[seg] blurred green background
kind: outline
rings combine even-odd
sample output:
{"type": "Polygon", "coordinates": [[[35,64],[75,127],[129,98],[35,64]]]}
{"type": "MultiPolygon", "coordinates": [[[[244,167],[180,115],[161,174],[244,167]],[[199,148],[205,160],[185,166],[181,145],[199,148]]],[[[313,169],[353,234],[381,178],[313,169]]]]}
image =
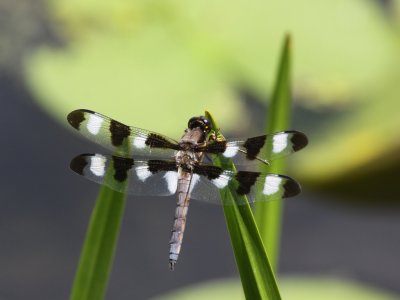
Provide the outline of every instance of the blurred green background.
{"type": "MultiPolygon", "coordinates": [[[[4,217],[0,233],[7,246],[0,254],[8,263],[0,277],[6,285],[0,285],[0,297],[4,293],[4,299],[24,299],[23,292],[13,287],[25,285],[10,274],[10,270],[32,270],[24,280],[34,282],[34,274],[47,271],[41,263],[30,265],[35,256],[19,251],[25,244],[24,230],[41,219],[40,229],[48,233],[48,226],[59,229],[43,238],[30,241],[43,261],[53,266],[46,258],[51,248],[57,249],[52,254],[59,267],[51,267],[53,276],[43,276],[38,285],[59,287],[60,295],[49,289],[46,299],[66,299],[72,279],[96,187],[69,175],[68,160],[81,152],[93,151],[94,146],[81,140],[67,129],[66,114],[76,108],[86,108],[100,112],[127,124],[163,133],[178,139],[189,118],[209,110],[216,118],[226,136],[247,136],[261,134],[278,63],[279,51],[285,34],[290,33],[293,40],[293,76],[294,118],[292,128],[305,132],[309,137],[311,145],[291,158],[289,174],[303,184],[303,197],[288,200],[284,226],[281,265],[281,274],[313,275],[318,274],[342,278],[319,292],[352,292],[346,286],[354,280],[394,293],[380,299],[395,299],[400,290],[399,192],[400,166],[400,1],[357,0],[245,1],[94,1],[60,0],[56,1],[0,0],[0,78],[3,136],[8,136],[2,169],[13,174],[4,175],[1,181],[4,217]],[[62,234],[69,234],[74,243],[65,248],[62,234]],[[21,220],[19,230],[12,232],[10,228],[15,220],[21,220]],[[53,225],[60,214],[65,218],[63,224],[53,225]],[[64,277],[55,275],[65,268],[64,263],[69,265],[64,277]],[[25,195],[17,188],[26,186],[26,180],[29,184],[25,195]],[[10,253],[21,253],[13,260],[9,260],[10,253]],[[64,262],[60,253],[71,254],[64,262]]],[[[236,275],[232,254],[221,267],[217,256],[209,273],[200,259],[184,268],[190,256],[180,262],[181,274],[169,274],[148,265],[137,267],[137,243],[161,256],[167,248],[168,231],[164,233],[162,220],[159,230],[146,231],[145,241],[133,236],[156,218],[165,218],[166,225],[172,219],[174,200],[167,207],[164,200],[139,201],[128,209],[109,292],[109,299],[146,299],[174,288],[216,278],[236,275]],[[129,213],[148,211],[139,222],[129,213]],[[164,236],[160,248],[152,244],[157,236],[164,236]],[[200,268],[201,277],[189,276],[200,268]],[[144,267],[149,270],[144,278],[140,272],[144,267]],[[132,265],[132,271],[121,270],[132,265]]],[[[192,224],[210,214],[219,220],[190,229],[187,235],[205,245],[225,234],[222,212],[200,204],[191,208],[192,224]],[[213,236],[202,240],[212,230],[213,236]]],[[[301,299],[289,293],[296,287],[320,284],[313,279],[306,282],[302,277],[300,286],[290,279],[282,285],[282,295],[287,290],[288,299],[301,299]]],[[[199,251],[187,238],[184,251],[199,251]]],[[[228,238],[224,237],[221,253],[230,251],[228,238]]],[[[315,299],[306,293],[303,299],[315,299]]]]}

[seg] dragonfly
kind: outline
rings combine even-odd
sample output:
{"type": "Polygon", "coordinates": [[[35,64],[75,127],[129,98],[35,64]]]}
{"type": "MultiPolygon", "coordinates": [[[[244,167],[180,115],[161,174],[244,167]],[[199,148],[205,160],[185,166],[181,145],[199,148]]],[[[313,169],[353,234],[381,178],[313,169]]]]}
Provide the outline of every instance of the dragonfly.
{"type": "Polygon", "coordinates": [[[233,186],[237,195],[245,195],[251,204],[255,201],[256,190],[264,196],[259,199],[266,201],[295,196],[301,192],[300,185],[289,176],[256,171],[240,170],[240,165],[268,164],[273,160],[286,156],[303,148],[308,144],[307,136],[299,131],[290,130],[243,139],[226,139],[217,134],[220,130],[213,127],[209,119],[203,116],[191,117],[179,141],[158,133],[126,125],[99,113],[85,109],[77,109],[68,114],[67,119],[70,125],[90,140],[112,151],[111,156],[97,153],[81,154],[71,160],[70,167],[76,173],[94,182],[105,185],[118,192],[141,196],[178,196],[170,242],[169,266],[172,271],[180,254],[186,223],[190,198],[213,203],[221,204],[221,190],[233,186]],[[224,168],[214,165],[211,161],[218,156],[232,159],[239,171],[224,168]],[[263,153],[267,153],[266,157],[262,157],[263,153]]]}

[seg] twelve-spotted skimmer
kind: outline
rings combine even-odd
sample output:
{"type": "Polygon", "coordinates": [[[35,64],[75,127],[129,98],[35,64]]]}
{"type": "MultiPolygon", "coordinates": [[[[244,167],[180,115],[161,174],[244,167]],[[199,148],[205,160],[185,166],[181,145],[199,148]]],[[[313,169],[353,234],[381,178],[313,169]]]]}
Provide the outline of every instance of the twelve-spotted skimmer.
{"type": "Polygon", "coordinates": [[[233,162],[240,160],[268,162],[299,150],[306,146],[308,142],[304,134],[297,131],[286,131],[244,139],[216,139],[215,130],[208,119],[202,116],[191,118],[182,138],[178,141],[157,133],[125,125],[98,113],[88,110],[80,109],[70,113],[67,118],[70,125],[79,131],[87,138],[113,151],[113,155],[91,154],[82,154],[72,160],[70,166],[73,171],[95,182],[104,184],[114,190],[135,195],[149,195],[166,196],[176,194],[178,199],[170,244],[169,263],[172,271],[180,253],[190,198],[216,203],[220,203],[220,190],[234,182],[237,194],[248,196],[250,202],[254,201],[255,186],[259,188],[267,200],[271,200],[298,195],[301,186],[293,179],[284,175],[256,172],[226,170],[220,167],[202,162],[204,157],[209,158],[214,155],[220,155],[231,158],[233,162]],[[257,157],[266,147],[270,156],[264,158],[257,157]],[[150,156],[155,159],[139,159],[144,156],[150,156]],[[110,176],[105,173],[110,169],[110,176]]]}

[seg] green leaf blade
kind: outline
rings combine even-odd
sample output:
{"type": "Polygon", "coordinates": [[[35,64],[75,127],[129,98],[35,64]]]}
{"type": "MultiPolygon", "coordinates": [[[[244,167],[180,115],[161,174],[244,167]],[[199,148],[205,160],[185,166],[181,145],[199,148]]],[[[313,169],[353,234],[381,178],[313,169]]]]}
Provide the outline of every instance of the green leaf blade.
{"type": "MultiPolygon", "coordinates": [[[[78,267],[73,284],[70,300],[99,300],[104,299],[105,294],[113,261],[123,216],[126,200],[126,194],[114,191],[103,184],[100,190],[95,206],[91,216],[78,267]]],[[[113,177],[113,162],[106,171],[106,177],[113,177]]],[[[127,186],[127,181],[121,183],[123,191],[127,186]]],[[[125,141],[122,149],[129,147],[125,141]]]]}
{"type": "MultiPolygon", "coordinates": [[[[272,300],[281,299],[278,287],[262,241],[260,236],[249,204],[246,197],[238,195],[235,191],[238,187],[234,184],[230,184],[221,191],[221,196],[224,213],[229,233],[244,292],[246,299],[268,299],[272,300]]],[[[215,164],[228,169],[235,170],[235,167],[229,159],[222,157],[217,157],[214,161],[215,164]]],[[[214,128],[218,128],[217,124],[210,114],[206,111],[206,117],[209,118],[214,128]]]]}
{"type": "MultiPolygon", "coordinates": [[[[274,89],[271,99],[267,119],[266,134],[288,129],[290,123],[291,111],[291,90],[290,86],[291,66],[291,40],[289,35],[287,35],[283,46],[274,89]]],[[[282,206],[282,201],[272,201],[270,202],[258,201],[255,207],[255,218],[259,228],[261,236],[266,246],[266,250],[270,258],[270,261],[275,271],[277,266],[281,230],[282,206]]],[[[274,173],[284,173],[286,165],[284,159],[274,161],[272,165],[263,167],[262,171],[274,173]]],[[[259,194],[258,197],[266,197],[259,194]]],[[[268,153],[264,153],[267,158],[268,153]]],[[[271,149],[266,150],[271,152],[271,149]]]]}
{"type": "Polygon", "coordinates": [[[112,264],[125,204],[125,195],[111,190],[107,187],[103,186],[100,192],[94,209],[91,217],[78,268],[75,278],[70,299],[75,300],[103,299],[106,289],[110,271],[112,264]]]}

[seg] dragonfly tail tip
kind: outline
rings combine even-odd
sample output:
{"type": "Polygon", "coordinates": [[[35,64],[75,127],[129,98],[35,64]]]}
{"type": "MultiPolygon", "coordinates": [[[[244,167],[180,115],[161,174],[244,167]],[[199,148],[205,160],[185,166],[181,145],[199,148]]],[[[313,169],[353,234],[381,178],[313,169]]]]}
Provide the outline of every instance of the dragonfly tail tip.
{"type": "Polygon", "coordinates": [[[172,271],[174,271],[174,268],[176,261],[170,260],[169,263],[169,269],[172,271]]]}

